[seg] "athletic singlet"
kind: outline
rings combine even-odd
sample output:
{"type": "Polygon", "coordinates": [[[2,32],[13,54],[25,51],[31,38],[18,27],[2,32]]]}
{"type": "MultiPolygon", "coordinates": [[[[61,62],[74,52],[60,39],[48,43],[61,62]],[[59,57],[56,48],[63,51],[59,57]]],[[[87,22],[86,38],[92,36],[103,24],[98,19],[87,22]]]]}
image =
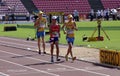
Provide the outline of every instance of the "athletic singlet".
{"type": "Polygon", "coordinates": [[[74,21],[70,22],[66,22],[66,24],[64,25],[66,25],[67,37],[74,37],[74,21]]]}
{"type": "Polygon", "coordinates": [[[59,37],[60,25],[50,25],[50,31],[51,29],[50,37],[59,37]]]}
{"type": "Polygon", "coordinates": [[[39,23],[39,25],[37,29],[38,29],[38,32],[40,32],[44,31],[46,20],[45,18],[42,18],[39,23]]]}

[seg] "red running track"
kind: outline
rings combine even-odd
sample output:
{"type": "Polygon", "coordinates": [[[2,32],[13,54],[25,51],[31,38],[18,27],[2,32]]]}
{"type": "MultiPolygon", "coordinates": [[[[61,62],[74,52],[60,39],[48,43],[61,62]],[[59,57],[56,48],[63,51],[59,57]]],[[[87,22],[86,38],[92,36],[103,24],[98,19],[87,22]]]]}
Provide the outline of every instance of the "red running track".
{"type": "MultiPolygon", "coordinates": [[[[66,63],[65,58],[61,57],[61,61],[59,62],[51,63],[50,60],[50,56],[49,54],[45,55],[40,55],[36,52],[29,51],[22,49],[11,47],[3,45],[0,45],[0,76],[118,76],[120,75],[120,71],[118,69],[114,68],[110,68],[101,66],[91,63],[89,63],[77,60],[73,63],[71,63],[71,60],[67,62],[66,63]]],[[[55,60],[55,57],[54,58],[55,60]]]]}

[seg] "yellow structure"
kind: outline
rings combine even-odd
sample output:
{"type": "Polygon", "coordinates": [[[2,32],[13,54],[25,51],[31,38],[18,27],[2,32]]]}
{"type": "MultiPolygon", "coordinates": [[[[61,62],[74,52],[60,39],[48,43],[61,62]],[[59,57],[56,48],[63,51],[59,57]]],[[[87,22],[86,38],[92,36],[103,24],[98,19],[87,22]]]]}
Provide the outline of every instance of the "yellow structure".
{"type": "Polygon", "coordinates": [[[120,52],[108,50],[105,50],[101,49],[100,52],[100,62],[103,63],[117,66],[120,66],[120,52]]]}

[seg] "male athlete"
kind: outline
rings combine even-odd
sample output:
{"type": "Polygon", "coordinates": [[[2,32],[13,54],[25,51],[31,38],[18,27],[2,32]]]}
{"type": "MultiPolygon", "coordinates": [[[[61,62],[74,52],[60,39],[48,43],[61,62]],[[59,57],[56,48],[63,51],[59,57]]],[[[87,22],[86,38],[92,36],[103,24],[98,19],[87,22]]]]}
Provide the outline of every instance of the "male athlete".
{"type": "Polygon", "coordinates": [[[52,16],[52,24],[51,22],[49,30],[50,32],[50,38],[51,50],[50,48],[51,56],[51,62],[54,62],[53,54],[54,46],[55,44],[56,48],[56,55],[57,53],[56,61],[60,61],[59,57],[58,59],[59,55],[59,45],[57,44],[59,44],[60,30],[60,26],[61,25],[57,24],[57,16],[52,16]]]}
{"type": "Polygon", "coordinates": [[[39,11],[37,20],[35,22],[34,26],[37,30],[37,34],[36,32],[38,40],[38,44],[39,54],[41,54],[41,48],[40,45],[42,41],[43,53],[44,54],[46,54],[45,49],[45,40],[44,42],[45,30],[44,32],[46,25],[47,21],[43,16],[42,18],[43,12],[41,11],[39,11]]]}
{"type": "Polygon", "coordinates": [[[72,63],[76,58],[77,57],[73,57],[72,48],[72,46],[74,42],[74,36],[75,38],[74,34],[74,30],[78,30],[76,26],[76,24],[74,20],[73,22],[73,17],[70,13],[70,15],[68,15],[68,21],[64,23],[64,26],[63,24],[62,28],[64,32],[65,35],[66,33],[66,39],[68,43],[68,48],[66,56],[65,54],[66,61],[68,61],[68,58],[69,52],[72,58],[72,63]]]}

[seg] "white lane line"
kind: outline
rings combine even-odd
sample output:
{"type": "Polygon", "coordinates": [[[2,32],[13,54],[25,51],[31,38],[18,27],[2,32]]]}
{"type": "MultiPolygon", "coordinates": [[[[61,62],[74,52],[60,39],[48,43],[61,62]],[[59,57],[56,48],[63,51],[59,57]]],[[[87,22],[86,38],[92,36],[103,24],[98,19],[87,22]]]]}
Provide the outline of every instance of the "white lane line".
{"type": "Polygon", "coordinates": [[[35,48],[35,46],[33,46],[22,44],[10,42],[2,41],[0,39],[0,42],[7,44],[8,44],[12,45],[10,44],[15,45],[27,47],[35,48]]]}
{"type": "Polygon", "coordinates": [[[29,75],[32,74],[39,74],[39,72],[27,72],[29,73],[23,72],[25,73],[18,73],[20,74],[16,73],[12,73],[12,75],[17,76],[27,76],[28,73],[29,75]]]}
{"type": "Polygon", "coordinates": [[[0,76],[9,76],[9,75],[2,72],[0,72],[0,76]]]}
{"type": "Polygon", "coordinates": [[[90,71],[85,69],[81,69],[69,66],[65,65],[57,64],[63,67],[73,68],[71,69],[73,69],[82,71],[87,72],[89,73],[98,75],[103,76],[110,76],[110,75],[105,74],[92,71],[90,71]]]}
{"type": "MultiPolygon", "coordinates": [[[[89,73],[98,75],[103,76],[110,76],[110,75],[102,73],[95,72],[84,69],[82,69],[70,66],[61,64],[54,64],[56,65],[64,67],[73,69],[78,70],[89,73]]],[[[27,58],[39,61],[46,62],[50,62],[45,60],[44,60],[31,57],[25,57],[27,58]]],[[[21,55],[19,54],[9,52],[6,52],[2,50],[0,50],[2,52],[3,52],[14,55],[21,55]]]]}
{"type": "Polygon", "coordinates": [[[68,72],[73,71],[71,72],[76,71],[78,70],[66,68],[54,68],[50,69],[52,68],[47,68],[47,71],[50,72],[68,72]]]}
{"type": "MultiPolygon", "coordinates": [[[[7,37],[0,37],[2,39],[3,38],[3,39],[9,39],[9,40],[18,41],[19,42],[19,40],[21,40],[22,42],[27,42],[27,43],[29,42],[29,43],[34,43],[34,44],[37,44],[37,42],[34,42],[34,41],[26,41],[21,39],[16,39],[16,38],[7,38],[7,37]]],[[[60,45],[61,47],[68,47],[64,45],[60,45]]],[[[46,43],[46,45],[50,45],[49,43],[46,43]]],[[[5,41],[5,40],[2,40],[2,41],[5,41]]],[[[11,43],[11,42],[8,42],[8,43],[11,43]]],[[[7,42],[7,41],[6,41],[7,42]]],[[[20,43],[19,43],[20,44],[20,43]]]]}
{"type": "Polygon", "coordinates": [[[19,66],[29,69],[39,72],[47,74],[53,76],[60,76],[58,75],[53,73],[49,73],[49,72],[37,69],[26,66],[24,66],[20,64],[6,60],[2,59],[0,59],[0,61],[2,61],[13,64],[19,66]]]}
{"type": "MultiPolygon", "coordinates": [[[[53,73],[49,73],[49,72],[37,69],[31,67],[25,66],[22,65],[17,63],[6,60],[2,59],[0,59],[2,61],[13,64],[19,66],[29,69],[31,69],[35,71],[47,74],[53,76],[60,76],[58,75],[53,73]]],[[[3,52],[14,55],[19,55],[21,54],[9,53],[11,52],[6,52],[2,50],[0,50],[2,52],[3,52]]]]}
{"type": "Polygon", "coordinates": [[[1,43],[0,44],[2,45],[14,47],[21,48],[25,49],[30,50],[38,51],[36,47],[37,46],[34,46],[23,44],[11,42],[2,41],[0,40],[1,43]]]}
{"type": "MultiPolygon", "coordinates": [[[[29,42],[21,39],[12,38],[4,37],[0,37],[2,39],[7,39],[15,41],[19,41],[19,40],[23,42],[29,42]]],[[[37,42],[29,41],[31,43],[35,43],[37,42]]]]}

